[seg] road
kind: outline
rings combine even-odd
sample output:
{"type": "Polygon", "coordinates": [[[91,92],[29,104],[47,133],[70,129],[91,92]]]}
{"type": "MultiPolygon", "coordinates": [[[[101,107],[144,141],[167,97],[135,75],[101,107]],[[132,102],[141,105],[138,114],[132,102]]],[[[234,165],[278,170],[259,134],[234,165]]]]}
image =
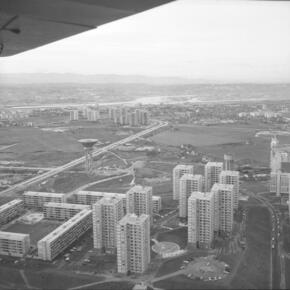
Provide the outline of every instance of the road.
{"type": "MultiPolygon", "coordinates": [[[[81,164],[85,161],[85,157],[81,157],[70,162],[66,164],[55,168],[50,170],[49,171],[22,182],[11,187],[1,192],[0,191],[0,195],[7,195],[19,191],[27,189],[28,187],[39,183],[66,170],[70,169],[76,166],[81,164]]],[[[155,120],[154,125],[142,131],[113,143],[98,149],[94,150],[93,157],[96,157],[123,144],[134,141],[136,139],[152,133],[158,130],[167,126],[168,122],[156,121],[155,120]]]]}
{"type": "Polygon", "coordinates": [[[279,240],[280,232],[279,216],[276,211],[273,205],[266,199],[251,192],[247,192],[249,195],[257,200],[267,207],[271,215],[272,227],[272,231],[270,249],[270,253],[271,253],[270,257],[271,261],[270,266],[270,289],[285,289],[284,285],[285,277],[285,273],[282,272],[283,268],[282,263],[284,262],[281,256],[281,252],[279,240]]]}

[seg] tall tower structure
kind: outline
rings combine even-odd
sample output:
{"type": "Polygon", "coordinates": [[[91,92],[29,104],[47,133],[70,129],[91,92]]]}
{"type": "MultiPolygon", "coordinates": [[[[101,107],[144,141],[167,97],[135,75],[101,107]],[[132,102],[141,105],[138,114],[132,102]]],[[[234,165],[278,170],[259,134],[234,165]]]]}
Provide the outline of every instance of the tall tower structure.
{"type": "Polygon", "coordinates": [[[278,172],[281,168],[281,154],[278,147],[279,145],[279,141],[275,135],[273,138],[272,136],[270,147],[271,145],[270,158],[270,164],[271,172],[274,173],[278,172]]]}
{"type": "Polygon", "coordinates": [[[195,192],[188,198],[188,243],[195,247],[206,248],[210,248],[213,240],[214,234],[214,194],[211,192],[204,193],[200,192],[195,192]]]}
{"type": "Polygon", "coordinates": [[[205,166],[205,191],[207,192],[211,191],[212,186],[216,183],[219,183],[219,178],[220,174],[223,169],[223,163],[221,162],[208,162],[205,166]]]}
{"type": "Polygon", "coordinates": [[[123,206],[123,202],[121,198],[116,196],[117,197],[104,197],[97,202],[93,206],[93,234],[94,248],[99,249],[104,249],[107,251],[112,252],[116,249],[117,245],[116,233],[117,229],[117,225],[124,215],[123,206]]]}
{"type": "Polygon", "coordinates": [[[145,214],[150,216],[151,219],[152,215],[152,187],[146,186],[144,187],[140,185],[137,185],[133,187],[126,193],[127,205],[127,213],[135,214],[138,216],[142,215],[140,214],[145,214]]]}
{"type": "Polygon", "coordinates": [[[224,170],[230,171],[234,170],[234,160],[232,155],[230,154],[224,154],[224,170]]]}
{"type": "Polygon", "coordinates": [[[200,192],[202,191],[203,183],[203,179],[202,175],[184,174],[180,179],[180,186],[179,207],[179,216],[183,218],[187,217],[187,213],[188,205],[187,207],[188,201],[188,199],[193,192],[200,192]]]}
{"type": "Polygon", "coordinates": [[[180,164],[173,168],[173,199],[175,200],[179,200],[180,192],[180,178],[185,174],[192,174],[194,173],[194,169],[193,165],[186,165],[180,164]]]}
{"type": "Polygon", "coordinates": [[[238,208],[239,196],[239,172],[237,171],[227,171],[225,170],[221,172],[220,177],[220,183],[223,184],[231,184],[233,185],[234,193],[234,209],[236,209],[238,208]]]}
{"type": "Polygon", "coordinates": [[[127,274],[129,271],[135,273],[142,273],[146,270],[148,265],[150,262],[150,216],[143,214],[138,217],[137,215],[133,214],[128,214],[122,218],[118,224],[117,229],[117,264],[118,272],[121,273],[127,274]]]}
{"type": "Polygon", "coordinates": [[[214,222],[215,227],[215,231],[224,234],[229,234],[232,230],[233,225],[234,207],[234,185],[215,183],[212,188],[212,192],[214,196],[215,205],[214,203],[215,212],[214,210],[215,215],[214,222]]]}
{"type": "Polygon", "coordinates": [[[80,139],[79,141],[83,146],[85,154],[85,168],[88,173],[92,170],[93,160],[93,146],[99,141],[96,139],[80,139]]]}

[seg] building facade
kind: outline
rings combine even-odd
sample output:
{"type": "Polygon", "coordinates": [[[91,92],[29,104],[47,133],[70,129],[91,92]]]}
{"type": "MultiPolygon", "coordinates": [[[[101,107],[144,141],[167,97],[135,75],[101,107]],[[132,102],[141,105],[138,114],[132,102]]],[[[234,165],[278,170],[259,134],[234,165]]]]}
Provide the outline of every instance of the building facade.
{"type": "Polygon", "coordinates": [[[180,179],[180,185],[179,206],[179,217],[186,218],[187,216],[187,212],[188,208],[187,204],[188,202],[188,198],[191,196],[192,192],[200,192],[202,191],[203,183],[203,179],[202,175],[184,174],[180,179]]]}
{"type": "Polygon", "coordinates": [[[137,273],[142,273],[146,270],[151,259],[150,254],[150,219],[149,215],[142,214],[138,216],[134,214],[128,214],[122,218],[118,224],[117,229],[117,264],[118,272],[126,274],[130,272],[137,273]]]}
{"type": "Polygon", "coordinates": [[[20,215],[24,208],[24,204],[23,200],[19,199],[15,199],[1,206],[0,207],[0,225],[3,225],[14,219],[16,217],[20,215]]]}
{"type": "Polygon", "coordinates": [[[173,199],[175,200],[179,200],[180,192],[180,178],[185,174],[194,174],[194,169],[193,165],[184,165],[180,164],[173,168],[173,199]]]}
{"type": "Polygon", "coordinates": [[[94,248],[99,249],[103,249],[106,251],[114,251],[117,245],[116,232],[117,234],[117,225],[119,221],[123,218],[124,214],[122,200],[117,197],[104,197],[93,205],[93,232],[94,248]]]}
{"type": "Polygon", "coordinates": [[[28,252],[30,248],[30,238],[29,234],[24,234],[9,232],[0,231],[0,255],[6,255],[18,257],[22,257],[26,255],[28,252]]]}
{"type": "Polygon", "coordinates": [[[193,192],[188,200],[188,243],[192,246],[202,248],[210,248],[214,237],[214,196],[212,192],[203,193],[201,192],[193,192]]]}
{"type": "Polygon", "coordinates": [[[28,191],[23,194],[24,200],[24,204],[26,207],[33,208],[43,208],[44,203],[53,202],[60,203],[64,203],[65,201],[65,194],[61,193],[37,192],[29,191],[28,191]]]}
{"type": "Polygon", "coordinates": [[[237,171],[222,171],[220,175],[220,183],[223,184],[228,184],[233,185],[234,195],[234,209],[237,209],[238,207],[240,193],[239,192],[239,172],[237,171]]]}
{"type": "Polygon", "coordinates": [[[212,193],[214,194],[215,206],[215,230],[220,234],[230,234],[232,230],[233,226],[234,208],[234,185],[215,183],[212,188],[212,193]]]}
{"type": "Polygon", "coordinates": [[[135,214],[139,216],[143,214],[149,215],[151,218],[153,213],[152,206],[152,187],[147,186],[145,187],[138,185],[137,185],[133,187],[126,193],[127,205],[127,213],[135,214]]]}
{"type": "Polygon", "coordinates": [[[44,218],[49,219],[63,221],[68,220],[81,211],[85,209],[90,209],[90,206],[86,205],[75,204],[69,203],[60,203],[50,202],[48,203],[44,203],[43,208],[44,218]]]}
{"type": "Polygon", "coordinates": [[[207,192],[211,191],[212,186],[216,183],[219,183],[219,180],[220,174],[223,169],[223,163],[221,162],[208,162],[205,166],[205,191],[207,192]]]}

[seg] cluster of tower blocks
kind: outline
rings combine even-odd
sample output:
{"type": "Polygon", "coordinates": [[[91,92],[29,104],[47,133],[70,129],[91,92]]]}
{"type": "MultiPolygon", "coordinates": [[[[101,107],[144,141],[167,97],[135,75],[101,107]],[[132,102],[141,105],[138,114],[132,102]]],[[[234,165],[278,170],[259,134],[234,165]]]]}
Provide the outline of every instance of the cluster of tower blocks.
{"type": "Polygon", "coordinates": [[[204,171],[204,175],[194,174],[194,166],[179,164],[173,170],[173,199],[178,201],[179,205],[179,217],[187,219],[188,227],[188,243],[195,247],[206,248],[210,248],[212,244],[215,235],[220,235],[227,236],[232,233],[234,212],[238,207],[239,197],[239,172],[234,170],[234,163],[231,155],[225,155],[224,162],[208,162],[205,166],[204,171]]]}

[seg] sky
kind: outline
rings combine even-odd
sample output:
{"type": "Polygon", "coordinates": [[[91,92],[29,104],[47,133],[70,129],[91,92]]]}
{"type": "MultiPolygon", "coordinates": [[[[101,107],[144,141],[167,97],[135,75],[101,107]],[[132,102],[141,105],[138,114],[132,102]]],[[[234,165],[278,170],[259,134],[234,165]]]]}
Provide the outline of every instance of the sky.
{"type": "Polygon", "coordinates": [[[218,0],[180,0],[170,4],[101,26],[94,30],[75,36],[14,56],[0,59],[0,73],[69,73],[92,74],[108,74],[187,77],[194,80],[232,82],[290,82],[290,2],[286,1],[276,2],[266,1],[218,0]]]}

